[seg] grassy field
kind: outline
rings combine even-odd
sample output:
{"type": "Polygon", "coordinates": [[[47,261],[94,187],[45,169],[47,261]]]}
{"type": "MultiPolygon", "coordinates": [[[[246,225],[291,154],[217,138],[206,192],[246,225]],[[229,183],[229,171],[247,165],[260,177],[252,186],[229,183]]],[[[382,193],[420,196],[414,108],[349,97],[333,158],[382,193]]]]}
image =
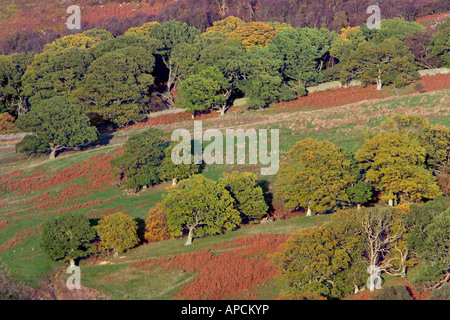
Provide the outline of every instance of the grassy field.
{"type": "MultiPolygon", "coordinates": [[[[146,129],[141,128],[114,132],[111,137],[105,134],[108,144],[85,150],[65,152],[52,161],[43,156],[28,158],[15,154],[14,143],[0,142],[0,263],[8,269],[14,279],[37,288],[52,270],[63,268],[62,264],[50,261],[39,247],[40,226],[48,218],[63,212],[79,212],[94,218],[120,211],[142,220],[146,219],[148,213],[166,191],[167,184],[148,189],[133,196],[127,195],[115,185],[116,178],[112,172],[109,161],[121,151],[121,147],[129,135],[146,129]]],[[[337,145],[350,151],[355,151],[361,145],[357,138],[360,134],[370,130],[376,130],[380,123],[390,116],[396,114],[413,114],[422,115],[433,123],[450,127],[449,89],[425,93],[394,97],[373,101],[365,101],[343,106],[316,109],[312,108],[295,109],[279,104],[268,109],[257,111],[249,111],[241,115],[232,113],[224,118],[214,118],[203,121],[204,130],[213,128],[223,130],[229,128],[280,129],[280,150],[281,156],[298,141],[307,137],[330,140],[337,145]]],[[[220,236],[197,239],[192,247],[184,247],[182,239],[141,246],[130,251],[118,259],[105,259],[101,261],[82,261],[83,284],[100,290],[117,299],[163,299],[171,297],[193,279],[197,271],[183,273],[176,269],[165,272],[151,272],[135,269],[131,265],[146,259],[160,259],[184,253],[194,253],[217,246],[211,253],[222,250],[219,245],[243,237],[251,237],[262,234],[275,239],[277,234],[287,234],[297,229],[320,224],[328,220],[330,216],[317,216],[309,219],[302,217],[261,225],[248,226],[220,236]]],[[[226,172],[234,170],[256,172],[259,166],[211,165],[202,173],[209,178],[217,180],[226,172]]],[[[274,279],[270,278],[244,292],[250,297],[266,298],[276,296],[274,279]]],[[[193,129],[192,121],[159,127],[168,133],[177,128],[193,129]]],[[[277,176],[261,177],[271,188],[277,176]]]]}
{"type": "MultiPolygon", "coordinates": [[[[286,234],[302,228],[317,226],[329,220],[330,216],[316,216],[312,218],[302,217],[260,225],[248,226],[236,231],[230,231],[223,235],[196,239],[191,247],[184,247],[185,239],[178,239],[140,246],[117,258],[107,258],[101,261],[81,263],[81,267],[83,274],[83,284],[106,293],[113,299],[167,299],[172,297],[173,293],[188,281],[195,277],[195,273],[175,270],[165,273],[163,267],[151,272],[130,267],[135,263],[147,259],[159,259],[182,254],[191,254],[201,251],[210,250],[212,255],[219,254],[224,251],[223,244],[243,237],[250,237],[258,235],[263,235],[269,239],[278,234],[286,234]]],[[[269,283],[264,283],[256,288],[250,288],[247,293],[274,286],[270,280],[269,283]]],[[[271,290],[270,294],[258,298],[274,298],[279,292],[271,290]]]]}

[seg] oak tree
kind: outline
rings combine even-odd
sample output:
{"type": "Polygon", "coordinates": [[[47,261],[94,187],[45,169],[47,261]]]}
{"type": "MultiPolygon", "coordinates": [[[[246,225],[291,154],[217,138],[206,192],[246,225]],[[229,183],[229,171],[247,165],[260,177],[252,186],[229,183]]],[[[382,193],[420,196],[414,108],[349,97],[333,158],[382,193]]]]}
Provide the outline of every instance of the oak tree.
{"type": "Polygon", "coordinates": [[[42,227],[41,240],[41,246],[44,252],[53,260],[61,260],[70,261],[71,266],[75,265],[75,259],[86,256],[89,252],[90,244],[96,237],[96,233],[93,227],[91,227],[89,220],[85,215],[81,214],[66,213],[62,215],[45,221],[42,227]]]}
{"type": "Polygon", "coordinates": [[[288,151],[286,159],[281,163],[276,188],[276,195],[284,202],[286,207],[293,209],[307,208],[307,215],[311,216],[313,211],[323,212],[344,206],[350,202],[345,190],[356,180],[356,176],[352,172],[352,163],[334,144],[328,141],[318,141],[308,138],[298,142],[292,149],[288,151]]]}
{"type": "Polygon", "coordinates": [[[184,230],[188,230],[188,236],[185,245],[191,245],[194,236],[219,234],[224,230],[230,230],[239,226],[241,222],[241,218],[239,213],[234,207],[234,199],[227,190],[212,180],[208,179],[201,175],[195,175],[187,179],[182,181],[177,185],[169,189],[169,193],[164,197],[162,203],[167,216],[169,227],[175,237],[181,234],[184,230]]]}
{"type": "Polygon", "coordinates": [[[241,214],[241,218],[246,221],[263,218],[268,212],[269,208],[265,201],[263,190],[258,183],[256,174],[249,172],[242,172],[235,171],[231,173],[224,173],[224,178],[219,179],[219,184],[229,191],[231,195],[235,200],[235,209],[241,214]]]}
{"type": "Polygon", "coordinates": [[[118,169],[122,177],[125,188],[130,189],[135,192],[144,187],[152,186],[161,183],[160,171],[160,167],[165,154],[166,144],[163,138],[163,134],[162,130],[151,128],[143,132],[130,136],[124,146],[125,152],[120,156],[112,160],[112,164],[118,169]]]}
{"type": "Polygon", "coordinates": [[[104,250],[112,250],[116,254],[122,253],[124,251],[133,247],[139,243],[139,239],[137,235],[137,228],[138,230],[137,222],[130,217],[124,214],[119,212],[107,216],[100,220],[95,228],[100,239],[100,248],[104,250]]]}
{"type": "Polygon", "coordinates": [[[79,106],[70,102],[63,97],[57,96],[50,99],[43,100],[30,111],[18,119],[15,124],[23,130],[31,131],[35,135],[29,136],[16,146],[20,151],[24,147],[23,151],[30,153],[51,150],[50,158],[54,159],[60,150],[84,146],[97,142],[99,137],[97,129],[89,124],[89,119],[83,109],[79,106]],[[27,149],[30,142],[34,149],[27,149]]]}

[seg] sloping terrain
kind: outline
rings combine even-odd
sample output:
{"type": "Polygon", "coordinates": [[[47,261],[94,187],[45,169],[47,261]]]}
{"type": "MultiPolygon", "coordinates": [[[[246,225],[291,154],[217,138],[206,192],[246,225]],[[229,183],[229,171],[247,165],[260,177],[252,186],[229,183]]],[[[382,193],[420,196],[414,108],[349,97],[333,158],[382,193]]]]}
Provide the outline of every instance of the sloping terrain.
{"type": "MultiPolygon", "coordinates": [[[[161,122],[151,122],[111,133],[102,133],[103,145],[85,150],[65,152],[52,162],[44,156],[27,158],[15,154],[14,141],[0,142],[0,248],[0,261],[15,281],[20,281],[34,288],[44,288],[55,270],[64,270],[64,264],[52,262],[46,257],[39,246],[40,227],[47,218],[66,212],[80,212],[92,218],[99,218],[110,213],[122,212],[143,222],[151,208],[160,200],[168,185],[161,185],[144,191],[134,196],[128,196],[114,184],[117,179],[109,161],[122,152],[122,147],[129,135],[144,130],[148,126],[157,126],[168,132],[181,127],[192,130],[192,119],[185,119],[177,113],[161,122]]],[[[266,224],[247,226],[221,236],[197,239],[190,249],[183,246],[184,239],[179,239],[141,246],[130,251],[117,259],[101,256],[81,261],[83,285],[100,291],[114,299],[165,299],[236,298],[240,299],[275,298],[279,294],[275,285],[276,273],[269,257],[286,238],[286,234],[300,228],[324,223],[330,217],[326,215],[312,218],[298,217],[266,224]],[[211,270],[219,270],[216,266],[223,266],[224,277],[208,278],[211,270]],[[217,280],[227,285],[218,287],[217,280]]],[[[204,117],[203,130],[211,128],[225,129],[232,128],[279,129],[282,155],[297,141],[307,137],[330,140],[339,146],[351,150],[358,146],[355,138],[361,133],[375,128],[386,118],[397,113],[421,115],[433,122],[450,127],[450,84],[448,76],[424,77],[425,93],[414,92],[411,86],[396,92],[389,88],[377,93],[372,87],[339,89],[316,93],[295,101],[277,104],[268,109],[243,112],[237,108],[225,117],[219,117],[214,113],[204,117]]],[[[217,180],[223,172],[235,170],[255,170],[254,166],[213,165],[206,168],[204,175],[217,180]]],[[[269,188],[274,181],[273,177],[268,179],[269,188]]],[[[275,212],[280,218],[283,213],[275,212]]]]}

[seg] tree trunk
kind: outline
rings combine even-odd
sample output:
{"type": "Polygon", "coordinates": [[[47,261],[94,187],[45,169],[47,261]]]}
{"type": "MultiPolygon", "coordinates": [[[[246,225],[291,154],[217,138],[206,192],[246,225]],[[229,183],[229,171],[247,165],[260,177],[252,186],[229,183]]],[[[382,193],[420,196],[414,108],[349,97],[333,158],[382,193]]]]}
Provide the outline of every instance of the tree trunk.
{"type": "Polygon", "coordinates": [[[357,204],[357,210],[361,210],[361,204],[357,204]]]}
{"type": "Polygon", "coordinates": [[[369,274],[369,278],[367,282],[367,286],[370,291],[372,292],[376,290],[380,290],[381,288],[381,280],[379,268],[376,265],[372,264],[371,264],[368,269],[367,271],[369,274]]]}
{"type": "Polygon", "coordinates": [[[382,89],[382,81],[380,76],[378,77],[377,78],[377,89],[378,91],[382,89]]]}
{"type": "Polygon", "coordinates": [[[393,199],[389,199],[389,206],[393,207],[394,205],[394,200],[393,199]]]}
{"type": "Polygon", "coordinates": [[[174,178],[172,181],[172,186],[176,186],[178,183],[178,178],[174,178]]]}
{"type": "Polygon", "coordinates": [[[75,260],[73,259],[71,259],[69,260],[70,264],[71,267],[75,266],[75,260]]]}
{"type": "Polygon", "coordinates": [[[56,153],[58,149],[56,148],[51,150],[50,159],[55,159],[56,157],[56,153]]]}
{"type": "Polygon", "coordinates": [[[188,238],[185,244],[185,246],[189,246],[192,245],[192,240],[194,228],[190,228],[189,231],[188,238]]]}
{"type": "Polygon", "coordinates": [[[221,116],[225,116],[225,112],[226,106],[222,106],[220,109],[220,112],[221,116]]]}
{"type": "Polygon", "coordinates": [[[312,211],[310,206],[309,205],[308,210],[306,216],[309,217],[313,216],[312,215],[312,211]]]}

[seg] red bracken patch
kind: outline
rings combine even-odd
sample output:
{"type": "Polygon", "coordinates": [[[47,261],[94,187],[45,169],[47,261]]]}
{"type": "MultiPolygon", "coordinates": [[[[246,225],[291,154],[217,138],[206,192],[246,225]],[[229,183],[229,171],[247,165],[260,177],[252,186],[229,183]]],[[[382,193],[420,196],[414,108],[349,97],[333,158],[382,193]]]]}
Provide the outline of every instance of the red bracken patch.
{"type": "Polygon", "coordinates": [[[168,258],[143,260],[130,266],[131,268],[153,272],[158,267],[162,267],[167,272],[178,270],[184,272],[195,273],[195,277],[179,291],[175,293],[174,298],[193,300],[203,299],[216,300],[236,296],[258,298],[256,294],[247,292],[252,288],[265,283],[277,275],[277,269],[266,255],[277,252],[280,245],[286,241],[287,235],[266,234],[240,238],[214,246],[209,250],[178,255],[168,258]]]}

